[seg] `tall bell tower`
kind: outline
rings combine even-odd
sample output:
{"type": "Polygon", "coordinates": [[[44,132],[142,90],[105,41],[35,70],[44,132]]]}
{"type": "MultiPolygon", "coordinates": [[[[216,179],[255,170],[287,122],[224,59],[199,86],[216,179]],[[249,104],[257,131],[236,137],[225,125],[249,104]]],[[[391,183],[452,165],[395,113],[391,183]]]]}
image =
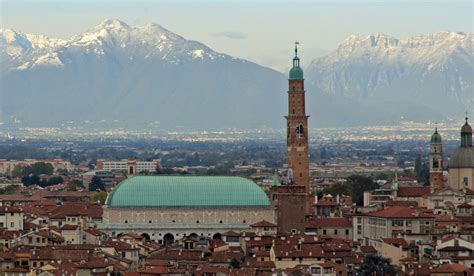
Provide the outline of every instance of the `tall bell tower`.
{"type": "Polygon", "coordinates": [[[306,192],[309,193],[309,165],[308,142],[308,117],[305,111],[305,96],[303,72],[300,66],[300,60],[298,56],[297,41],[295,44],[295,56],[293,59],[293,66],[289,73],[288,104],[287,131],[288,166],[289,170],[288,176],[290,184],[306,187],[306,192]]]}
{"type": "Polygon", "coordinates": [[[442,141],[441,137],[436,128],[432,136],[430,141],[429,160],[429,181],[433,191],[437,191],[441,190],[445,188],[443,174],[443,154],[442,141]]]}

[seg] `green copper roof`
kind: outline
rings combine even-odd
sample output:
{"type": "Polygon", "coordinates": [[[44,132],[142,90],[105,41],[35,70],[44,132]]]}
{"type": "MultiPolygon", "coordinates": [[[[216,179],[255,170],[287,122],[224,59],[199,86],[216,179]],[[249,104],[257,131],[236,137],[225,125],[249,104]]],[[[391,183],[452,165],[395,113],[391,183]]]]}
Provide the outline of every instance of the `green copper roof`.
{"type": "Polygon", "coordinates": [[[433,144],[441,144],[442,142],[441,136],[437,131],[437,129],[435,129],[435,131],[431,137],[431,139],[430,143],[433,144]]]}
{"type": "Polygon", "coordinates": [[[270,207],[271,205],[267,196],[260,187],[251,181],[240,177],[208,176],[135,176],[122,181],[109,195],[105,204],[110,207],[270,207]]]}
{"type": "Polygon", "coordinates": [[[289,74],[289,79],[292,80],[298,80],[303,79],[303,71],[300,66],[300,60],[298,56],[297,55],[298,48],[295,46],[295,56],[293,59],[293,67],[290,69],[289,74]]]}

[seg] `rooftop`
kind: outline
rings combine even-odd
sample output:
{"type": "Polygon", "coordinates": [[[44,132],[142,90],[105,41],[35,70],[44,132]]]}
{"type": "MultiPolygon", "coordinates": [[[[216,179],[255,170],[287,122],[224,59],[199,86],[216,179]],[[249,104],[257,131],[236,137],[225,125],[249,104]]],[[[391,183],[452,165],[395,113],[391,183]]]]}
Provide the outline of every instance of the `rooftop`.
{"type": "Polygon", "coordinates": [[[219,207],[272,207],[267,196],[260,187],[251,181],[240,177],[210,176],[136,176],[123,180],[109,195],[105,204],[109,207],[219,207]]]}

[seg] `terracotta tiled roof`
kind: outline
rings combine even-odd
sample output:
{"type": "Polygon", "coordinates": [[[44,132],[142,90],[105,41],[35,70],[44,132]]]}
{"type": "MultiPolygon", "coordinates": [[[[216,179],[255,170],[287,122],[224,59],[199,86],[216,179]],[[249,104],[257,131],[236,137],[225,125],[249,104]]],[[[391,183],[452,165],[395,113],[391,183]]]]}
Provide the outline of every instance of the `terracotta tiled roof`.
{"type": "Polygon", "coordinates": [[[22,208],[18,207],[10,206],[0,206],[0,213],[19,213],[23,212],[22,208]]]}
{"type": "Polygon", "coordinates": [[[409,208],[403,207],[396,206],[382,210],[366,214],[369,216],[384,218],[434,218],[436,217],[432,214],[427,213],[422,210],[414,208],[409,208]]]}
{"type": "Polygon", "coordinates": [[[240,233],[236,232],[231,230],[232,231],[229,231],[222,233],[222,236],[236,237],[240,237],[240,233]]]}
{"type": "Polygon", "coordinates": [[[295,242],[290,240],[276,240],[275,244],[273,248],[276,258],[316,258],[324,256],[324,252],[321,246],[319,245],[308,244],[295,242]]]}
{"type": "Polygon", "coordinates": [[[260,221],[249,226],[254,227],[276,227],[276,225],[270,222],[263,220],[261,221],[260,221]]]}
{"type": "Polygon", "coordinates": [[[6,240],[10,240],[20,236],[20,232],[15,230],[0,229],[0,239],[6,240]]]}
{"type": "Polygon", "coordinates": [[[66,224],[60,228],[62,229],[60,230],[76,230],[80,227],[78,225],[74,225],[66,224]]]}
{"type": "Polygon", "coordinates": [[[410,247],[408,243],[405,239],[399,238],[386,238],[382,239],[384,243],[385,243],[398,247],[402,246],[403,249],[409,249],[410,247]]]}
{"type": "Polygon", "coordinates": [[[118,251],[132,251],[139,250],[139,249],[128,243],[120,241],[107,241],[102,244],[102,247],[110,247],[114,248],[118,251]]]}
{"type": "Polygon", "coordinates": [[[459,264],[444,264],[446,265],[441,265],[440,267],[432,269],[431,272],[432,273],[456,273],[463,272],[468,270],[468,268],[463,265],[459,264]]]}
{"type": "Polygon", "coordinates": [[[66,203],[66,204],[58,206],[51,211],[50,217],[54,219],[64,219],[68,216],[79,216],[90,217],[94,219],[101,219],[103,211],[101,206],[96,204],[74,203],[66,203]]]}
{"type": "Polygon", "coordinates": [[[397,197],[420,197],[431,194],[431,188],[428,186],[400,186],[398,189],[397,193],[397,197]]]}
{"type": "Polygon", "coordinates": [[[306,225],[307,230],[308,229],[327,228],[352,228],[352,223],[346,218],[312,218],[306,225]]]}

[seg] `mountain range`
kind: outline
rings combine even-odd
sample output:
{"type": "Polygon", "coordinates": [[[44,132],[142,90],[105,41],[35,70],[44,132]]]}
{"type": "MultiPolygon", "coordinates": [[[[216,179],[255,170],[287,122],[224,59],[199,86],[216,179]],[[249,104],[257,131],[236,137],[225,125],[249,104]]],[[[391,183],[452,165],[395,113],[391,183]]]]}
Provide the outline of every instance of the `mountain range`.
{"type": "MultiPolygon", "coordinates": [[[[281,127],[285,125],[283,116],[287,111],[287,75],[251,62],[214,51],[202,43],[186,39],[156,24],[132,27],[119,20],[110,19],[68,40],[54,39],[39,35],[26,34],[10,29],[0,29],[0,58],[2,65],[0,69],[0,121],[8,122],[19,121],[28,126],[57,126],[66,122],[93,121],[114,121],[123,126],[146,127],[150,122],[169,129],[177,126],[205,129],[237,127],[242,128],[281,127]]],[[[474,107],[472,34],[449,32],[440,32],[401,40],[383,34],[353,35],[344,40],[336,50],[316,60],[306,61],[305,76],[307,95],[307,109],[313,125],[324,126],[368,125],[373,124],[395,124],[405,120],[441,120],[458,116],[474,107]]]]}

